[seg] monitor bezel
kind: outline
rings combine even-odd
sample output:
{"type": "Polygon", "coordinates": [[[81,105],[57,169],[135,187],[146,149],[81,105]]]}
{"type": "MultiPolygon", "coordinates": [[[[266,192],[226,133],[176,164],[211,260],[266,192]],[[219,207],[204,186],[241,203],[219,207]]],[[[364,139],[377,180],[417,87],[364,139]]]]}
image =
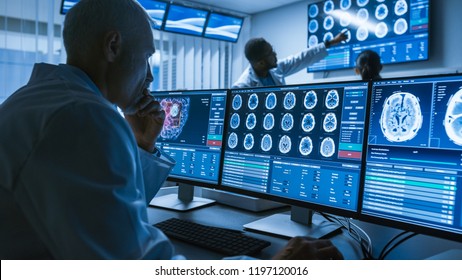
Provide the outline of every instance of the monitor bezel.
{"type": "MultiPolygon", "coordinates": [[[[386,226],[407,231],[416,232],[414,233],[429,235],[435,237],[461,242],[462,238],[462,234],[454,233],[456,232],[447,231],[426,226],[419,224],[413,224],[409,222],[394,220],[389,217],[377,216],[363,213],[362,211],[364,190],[364,185],[366,166],[366,157],[363,162],[364,166],[363,170],[363,184],[361,188],[362,193],[361,193],[359,209],[359,220],[372,223],[378,225],[386,226]]],[[[372,98],[373,92],[372,93],[374,83],[378,83],[390,81],[403,80],[432,79],[458,77],[462,78],[462,73],[453,73],[430,75],[425,75],[405,77],[399,78],[400,77],[382,79],[370,82],[370,98],[372,98]]],[[[367,155],[368,144],[365,140],[365,150],[364,156],[367,155]]],[[[370,116],[371,111],[369,113],[369,118],[367,121],[368,124],[367,131],[369,130],[370,116]]]]}
{"type": "Polygon", "coordinates": [[[204,27],[203,34],[202,36],[207,39],[222,41],[231,42],[231,43],[235,43],[239,40],[240,34],[242,30],[244,23],[245,19],[246,18],[220,12],[210,11],[207,17],[207,19],[204,27]],[[237,38],[234,40],[221,39],[212,37],[208,37],[206,32],[209,22],[210,19],[213,14],[216,14],[222,16],[231,17],[236,19],[240,19],[241,21],[239,32],[237,34],[237,38]]]}
{"type": "MultiPolygon", "coordinates": [[[[310,209],[314,211],[327,213],[352,218],[359,218],[360,209],[364,179],[364,168],[361,168],[360,173],[358,191],[357,206],[355,211],[347,210],[340,208],[318,204],[310,202],[272,195],[268,193],[255,192],[234,187],[227,186],[222,184],[222,176],[220,176],[220,182],[217,189],[230,192],[268,200],[286,204],[292,206],[296,206],[310,209]]],[[[227,110],[225,121],[224,139],[222,151],[223,154],[220,167],[221,173],[223,173],[225,152],[227,143],[227,136],[229,128],[227,124],[230,122],[230,109],[232,96],[231,92],[235,90],[252,90],[256,89],[260,90],[269,89],[287,89],[305,86],[311,86],[315,87],[320,86],[335,86],[341,84],[367,84],[367,91],[365,119],[364,128],[363,151],[361,156],[360,165],[363,166],[365,159],[365,146],[367,131],[369,126],[368,122],[369,118],[370,90],[371,83],[368,81],[363,81],[359,80],[351,81],[345,81],[327,82],[319,83],[299,84],[279,86],[254,87],[250,88],[230,89],[228,93],[227,110]]]]}
{"type": "Polygon", "coordinates": [[[168,6],[165,14],[161,29],[163,31],[171,33],[178,34],[193,36],[198,37],[203,37],[209,15],[211,11],[206,9],[192,6],[181,3],[171,2],[168,6]],[[174,7],[175,6],[183,8],[192,9],[200,11],[206,12],[205,20],[204,25],[200,34],[195,34],[178,31],[167,30],[166,27],[167,21],[172,7],[174,7]]]}

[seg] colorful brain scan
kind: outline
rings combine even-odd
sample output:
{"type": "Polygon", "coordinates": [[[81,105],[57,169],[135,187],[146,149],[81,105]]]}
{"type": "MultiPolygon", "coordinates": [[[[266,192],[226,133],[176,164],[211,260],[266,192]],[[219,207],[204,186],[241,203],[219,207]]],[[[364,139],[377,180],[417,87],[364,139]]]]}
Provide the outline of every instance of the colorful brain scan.
{"type": "Polygon", "coordinates": [[[451,96],[448,102],[447,108],[444,120],[444,125],[445,131],[450,140],[457,145],[462,146],[462,88],[455,93],[455,94],[451,96]]]}
{"type": "Polygon", "coordinates": [[[329,0],[324,3],[324,5],[323,9],[326,14],[329,14],[334,11],[335,8],[334,3],[334,2],[329,0]]]}
{"type": "Polygon", "coordinates": [[[356,20],[357,18],[358,23],[363,23],[367,21],[369,17],[369,13],[367,9],[363,8],[359,9],[356,15],[356,20]]]}
{"type": "Polygon", "coordinates": [[[188,98],[172,98],[168,97],[170,98],[165,98],[160,101],[161,106],[165,112],[165,118],[163,128],[160,134],[161,138],[172,140],[176,140],[180,135],[187,120],[189,115],[190,99],[188,98]]]}
{"type": "Polygon", "coordinates": [[[235,113],[231,116],[230,125],[232,129],[237,129],[235,128],[239,127],[240,123],[240,118],[239,114],[235,113]]]}
{"type": "Polygon", "coordinates": [[[271,110],[275,108],[277,104],[277,100],[276,96],[272,91],[271,94],[270,92],[266,98],[265,105],[268,110],[271,110]]]}
{"type": "Polygon", "coordinates": [[[246,125],[247,129],[251,130],[255,128],[257,122],[256,115],[253,113],[252,113],[248,115],[246,119],[246,125]]]}
{"type": "Polygon", "coordinates": [[[332,16],[328,16],[324,19],[323,26],[325,30],[329,30],[333,28],[334,24],[334,18],[332,16]]]}
{"type": "Polygon", "coordinates": [[[266,114],[263,120],[263,126],[265,130],[271,130],[274,126],[275,122],[274,115],[271,113],[267,113],[269,114],[266,114]]]}
{"type": "Polygon", "coordinates": [[[309,8],[309,16],[313,18],[317,16],[319,12],[319,10],[317,6],[318,5],[313,4],[315,5],[311,5],[309,8]]]}
{"type": "Polygon", "coordinates": [[[351,6],[352,3],[351,0],[341,0],[340,3],[340,8],[343,10],[348,10],[351,6]]]}
{"type": "Polygon", "coordinates": [[[279,151],[284,154],[288,153],[291,149],[292,144],[291,141],[290,137],[286,135],[285,135],[283,136],[282,136],[279,142],[279,151]]]}
{"type": "Polygon", "coordinates": [[[357,4],[359,7],[363,7],[367,5],[369,2],[369,0],[357,0],[357,4]]]}
{"type": "Polygon", "coordinates": [[[294,119],[292,115],[293,114],[287,113],[282,117],[281,122],[281,126],[282,130],[287,131],[289,131],[293,128],[294,124],[294,119]]]}
{"type": "Polygon", "coordinates": [[[369,35],[369,33],[368,29],[364,26],[360,26],[357,30],[356,35],[356,37],[358,41],[362,41],[366,40],[369,35]]]}
{"type": "Polygon", "coordinates": [[[236,147],[238,144],[238,139],[237,134],[233,132],[233,133],[230,134],[228,138],[228,146],[232,149],[236,148],[236,147]]]}
{"type": "Polygon", "coordinates": [[[337,127],[337,119],[335,114],[333,113],[327,113],[325,117],[323,123],[323,127],[324,131],[329,132],[329,133],[335,131],[337,127]]]}
{"type": "Polygon", "coordinates": [[[400,18],[395,22],[394,27],[394,29],[393,30],[396,35],[400,35],[404,34],[407,30],[408,28],[408,24],[406,20],[402,18],[400,18]]]}
{"type": "Polygon", "coordinates": [[[251,150],[253,148],[254,144],[254,136],[250,133],[249,133],[245,135],[244,140],[244,148],[247,150],[251,150]]]}
{"type": "Polygon", "coordinates": [[[241,108],[242,104],[242,97],[239,95],[235,95],[232,102],[232,108],[235,110],[239,110],[241,108]]]}
{"type": "Polygon", "coordinates": [[[309,47],[313,47],[319,43],[318,37],[315,35],[310,35],[308,42],[309,46],[309,47]]]}
{"type": "Polygon", "coordinates": [[[304,104],[305,108],[309,110],[313,109],[316,105],[318,100],[316,92],[312,90],[309,90],[305,95],[304,100],[304,104]]]}
{"type": "Polygon", "coordinates": [[[408,6],[405,0],[398,0],[395,4],[394,11],[397,16],[401,16],[408,12],[408,6]]]}
{"type": "Polygon", "coordinates": [[[323,41],[329,41],[333,39],[334,38],[334,34],[333,36],[332,32],[326,32],[323,37],[323,41]]]}
{"type": "Polygon", "coordinates": [[[349,43],[351,39],[351,31],[349,29],[345,28],[340,31],[345,34],[347,37],[347,39],[343,41],[342,40],[342,44],[349,43]]]}
{"type": "Polygon", "coordinates": [[[312,131],[314,129],[315,125],[315,118],[313,114],[312,113],[309,113],[305,114],[302,120],[302,127],[303,131],[308,133],[312,131]]]}
{"type": "Polygon", "coordinates": [[[251,110],[253,110],[257,108],[259,100],[258,99],[258,95],[254,93],[255,94],[250,95],[248,102],[248,108],[251,110]]]}
{"type": "Polygon", "coordinates": [[[261,143],[261,149],[266,152],[270,150],[272,147],[272,138],[269,134],[265,134],[262,138],[261,143]]]}
{"type": "Polygon", "coordinates": [[[288,92],[285,96],[283,101],[283,105],[286,110],[290,110],[294,108],[296,103],[296,97],[294,93],[292,92],[288,92]]]}
{"type": "Polygon", "coordinates": [[[318,20],[313,19],[311,21],[310,19],[309,25],[308,25],[310,33],[314,33],[318,30],[319,26],[318,22],[316,21],[318,20]]]}
{"type": "Polygon", "coordinates": [[[330,137],[327,137],[322,140],[320,147],[320,152],[322,156],[327,157],[331,157],[334,155],[335,151],[335,144],[334,140],[330,137]]]}
{"type": "Polygon", "coordinates": [[[299,145],[299,151],[303,156],[307,156],[312,153],[313,148],[313,144],[311,138],[308,136],[306,136],[302,138],[299,145]]]}
{"type": "Polygon", "coordinates": [[[351,15],[349,13],[343,12],[340,17],[340,25],[344,27],[349,26],[352,20],[352,19],[351,15]]]}
{"type": "Polygon", "coordinates": [[[375,16],[377,20],[382,20],[386,18],[388,14],[388,8],[385,4],[382,4],[378,5],[375,11],[375,16]]]}
{"type": "Polygon", "coordinates": [[[339,101],[339,95],[337,90],[331,90],[327,93],[325,101],[325,105],[327,108],[328,109],[334,109],[337,107],[338,107],[340,99],[339,101]]]}
{"type": "Polygon", "coordinates": [[[410,140],[416,136],[422,125],[423,118],[418,98],[414,94],[406,92],[399,92],[391,95],[385,100],[380,120],[380,124],[382,132],[386,139],[391,142],[402,142],[410,140]]]}
{"type": "Polygon", "coordinates": [[[377,24],[375,30],[375,34],[377,38],[382,38],[386,36],[388,32],[388,26],[383,22],[381,22],[377,24]]]}

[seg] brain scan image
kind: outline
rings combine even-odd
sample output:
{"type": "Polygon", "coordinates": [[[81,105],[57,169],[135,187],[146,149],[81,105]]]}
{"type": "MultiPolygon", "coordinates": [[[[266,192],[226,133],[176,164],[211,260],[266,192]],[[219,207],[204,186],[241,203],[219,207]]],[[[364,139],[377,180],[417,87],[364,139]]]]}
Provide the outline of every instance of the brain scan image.
{"type": "Polygon", "coordinates": [[[352,19],[351,15],[348,13],[344,12],[341,14],[340,21],[340,25],[344,27],[349,26],[352,20],[352,19]]]}
{"type": "Polygon", "coordinates": [[[351,31],[349,29],[345,28],[341,31],[341,32],[347,35],[347,39],[341,42],[344,44],[350,42],[351,38],[351,31]]]}
{"type": "Polygon", "coordinates": [[[254,128],[255,128],[257,120],[256,119],[256,115],[253,113],[252,113],[248,115],[246,121],[246,125],[247,129],[252,130],[254,128]]]}
{"type": "Polygon", "coordinates": [[[228,138],[228,146],[232,149],[234,149],[238,144],[238,139],[237,134],[233,132],[233,133],[230,134],[228,138]]]}
{"type": "Polygon", "coordinates": [[[380,3],[381,3],[385,1],[386,0],[375,0],[380,3]]]}
{"type": "Polygon", "coordinates": [[[323,129],[327,132],[334,132],[337,127],[337,119],[335,114],[333,113],[327,113],[325,117],[323,123],[323,129]]]}
{"type": "Polygon", "coordinates": [[[296,103],[296,97],[294,93],[292,92],[288,92],[285,96],[283,101],[283,105],[286,110],[290,110],[294,108],[296,103]]]}
{"type": "Polygon", "coordinates": [[[451,97],[450,98],[447,105],[447,109],[444,120],[444,125],[446,133],[450,140],[456,144],[462,147],[462,88],[451,97]]]}
{"type": "Polygon", "coordinates": [[[332,16],[328,16],[324,19],[323,26],[325,30],[329,30],[333,28],[334,24],[334,18],[332,16]]]}
{"type": "Polygon", "coordinates": [[[242,104],[242,97],[239,95],[235,95],[232,102],[232,108],[235,110],[239,110],[241,108],[242,104]]]}
{"type": "Polygon", "coordinates": [[[334,155],[335,151],[335,144],[334,140],[330,137],[327,137],[326,139],[325,137],[321,143],[320,150],[321,155],[325,157],[331,157],[334,155]]]}
{"type": "Polygon", "coordinates": [[[363,23],[367,21],[369,17],[369,13],[367,9],[363,8],[362,8],[360,9],[359,9],[356,15],[356,16],[358,23],[363,23]]]}
{"type": "Polygon", "coordinates": [[[359,7],[363,7],[367,5],[369,1],[370,0],[357,0],[357,4],[359,7]]]}
{"type": "Polygon", "coordinates": [[[266,98],[265,104],[266,108],[266,109],[271,110],[275,108],[277,104],[277,99],[275,93],[271,92],[266,98]]]}
{"type": "Polygon", "coordinates": [[[332,33],[331,32],[327,32],[327,34],[326,32],[323,38],[323,41],[329,41],[333,39],[334,37],[332,33]]]}
{"type": "Polygon", "coordinates": [[[333,1],[329,1],[331,0],[324,2],[324,7],[323,9],[326,14],[330,14],[335,8],[333,1]]]}
{"type": "Polygon", "coordinates": [[[267,134],[263,136],[261,142],[261,149],[266,152],[270,150],[272,147],[272,137],[268,134],[267,134]]]}
{"type": "Polygon", "coordinates": [[[325,101],[325,106],[329,109],[335,109],[339,104],[339,95],[337,90],[331,90],[329,91],[328,92],[325,101]]]}
{"type": "Polygon", "coordinates": [[[310,90],[305,94],[304,101],[304,105],[306,109],[310,110],[314,108],[317,104],[318,99],[317,96],[316,92],[312,90],[310,90]]]}
{"type": "Polygon", "coordinates": [[[161,130],[160,137],[162,138],[171,140],[175,140],[179,137],[186,122],[189,114],[190,100],[189,98],[173,98],[169,97],[161,100],[160,103],[161,106],[165,112],[165,119],[162,131],[161,130]]]}
{"type": "Polygon", "coordinates": [[[408,6],[405,0],[398,0],[395,4],[394,11],[397,16],[401,16],[408,12],[408,6]]]}
{"type": "Polygon", "coordinates": [[[340,8],[343,10],[348,10],[351,6],[352,3],[351,0],[341,0],[340,3],[340,8]]]}
{"type": "Polygon", "coordinates": [[[255,94],[253,94],[249,97],[248,104],[248,108],[252,110],[256,109],[258,105],[259,100],[258,99],[258,95],[254,93],[255,94]]]}
{"type": "Polygon", "coordinates": [[[253,148],[254,144],[254,139],[253,135],[249,133],[250,134],[246,134],[244,138],[244,148],[247,150],[251,150],[253,148]]]}
{"type": "Polygon", "coordinates": [[[319,11],[318,6],[315,4],[314,4],[310,6],[309,9],[309,16],[312,18],[316,17],[318,15],[319,11]]]}
{"type": "Polygon", "coordinates": [[[302,127],[303,131],[308,133],[312,131],[314,129],[315,125],[316,124],[314,115],[312,113],[309,113],[305,114],[302,120],[302,127]]]}
{"type": "Polygon", "coordinates": [[[310,19],[309,25],[309,29],[310,33],[315,33],[318,29],[319,25],[317,20],[313,19],[311,21],[310,19]]]}
{"type": "Polygon", "coordinates": [[[275,122],[274,115],[271,113],[267,113],[269,114],[265,115],[263,122],[263,126],[265,130],[271,130],[274,126],[275,122]]]}
{"type": "Polygon", "coordinates": [[[291,145],[292,145],[290,137],[289,137],[285,135],[283,136],[282,136],[279,142],[279,151],[284,154],[288,153],[291,149],[291,145]]]}
{"type": "Polygon", "coordinates": [[[388,32],[388,28],[386,24],[384,22],[380,22],[380,23],[376,25],[375,32],[376,37],[378,38],[382,38],[386,36],[388,32]]]}
{"type": "Polygon", "coordinates": [[[307,156],[312,153],[313,148],[313,144],[311,138],[308,136],[306,136],[302,138],[299,145],[299,151],[303,156],[307,156]]]}
{"type": "Polygon", "coordinates": [[[362,26],[360,26],[357,30],[356,37],[358,41],[362,41],[366,40],[369,35],[368,29],[366,27],[362,26]]]}
{"type": "Polygon", "coordinates": [[[310,48],[311,47],[312,47],[318,44],[319,42],[318,37],[315,35],[311,35],[309,38],[308,43],[310,48]]]}
{"type": "Polygon", "coordinates": [[[239,114],[235,113],[231,116],[230,125],[232,129],[237,129],[235,128],[239,127],[240,123],[240,118],[239,114]]]}
{"type": "Polygon", "coordinates": [[[375,16],[377,20],[382,20],[386,18],[388,14],[388,8],[385,4],[382,4],[378,5],[375,11],[375,16]]]}
{"type": "Polygon", "coordinates": [[[281,124],[281,128],[285,131],[289,131],[293,128],[294,124],[294,120],[292,114],[288,113],[287,113],[282,117],[281,124]]]}
{"type": "Polygon", "coordinates": [[[404,34],[407,30],[408,29],[408,25],[406,20],[402,18],[401,18],[397,20],[394,25],[394,32],[396,35],[400,35],[404,34]]]}
{"type": "Polygon", "coordinates": [[[381,130],[386,139],[391,142],[402,142],[410,140],[416,136],[422,125],[423,119],[419,102],[419,99],[413,94],[406,92],[401,92],[393,94],[386,99],[384,103],[380,121],[381,130]]]}

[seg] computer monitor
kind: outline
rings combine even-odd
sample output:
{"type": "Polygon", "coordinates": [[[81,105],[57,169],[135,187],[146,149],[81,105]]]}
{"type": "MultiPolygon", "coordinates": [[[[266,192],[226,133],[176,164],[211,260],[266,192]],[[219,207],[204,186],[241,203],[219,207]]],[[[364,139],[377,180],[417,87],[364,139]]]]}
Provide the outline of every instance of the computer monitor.
{"type": "Polygon", "coordinates": [[[225,190],[272,200],[292,205],[292,216],[280,214],[246,225],[246,229],[267,232],[282,236],[308,235],[319,238],[337,227],[320,219],[313,222],[311,210],[315,210],[352,217],[357,216],[359,203],[367,102],[368,96],[368,82],[356,81],[289,86],[237,89],[231,90],[229,96],[221,187],[225,190]],[[292,219],[306,224],[292,223],[292,219]],[[308,226],[312,221],[314,226],[308,226]]]}
{"type": "Polygon", "coordinates": [[[138,1],[145,10],[154,21],[156,23],[154,27],[156,29],[161,29],[161,28],[163,24],[168,4],[168,2],[161,1],[157,0],[138,0],[138,1]]]}
{"type": "Polygon", "coordinates": [[[389,79],[372,83],[372,97],[365,172],[365,181],[361,215],[362,219],[421,233],[462,241],[462,74],[439,76],[389,79]]]}
{"type": "Polygon", "coordinates": [[[375,51],[380,55],[383,64],[399,63],[428,60],[429,54],[429,46],[430,0],[396,0],[392,1],[378,0],[329,0],[308,5],[308,46],[313,46],[324,41],[331,39],[340,32],[346,32],[349,38],[346,42],[329,48],[327,57],[309,67],[308,71],[312,72],[319,71],[326,71],[338,69],[353,68],[357,57],[363,50],[370,49],[375,51]]]}
{"type": "Polygon", "coordinates": [[[220,167],[223,137],[227,90],[223,89],[215,90],[156,91],[152,93],[155,99],[159,101],[166,114],[163,128],[156,142],[157,147],[171,156],[177,162],[170,174],[169,180],[180,183],[179,197],[155,197],[151,205],[169,208],[184,211],[203,206],[214,201],[193,196],[193,190],[192,186],[196,185],[214,187],[219,183],[220,167]]]}
{"type": "Polygon", "coordinates": [[[205,24],[209,11],[201,9],[190,7],[185,6],[177,4],[170,4],[167,15],[166,20],[164,24],[163,30],[166,31],[185,34],[190,35],[202,36],[204,30],[205,24]]]}
{"type": "Polygon", "coordinates": [[[241,17],[232,16],[214,12],[211,12],[208,18],[206,26],[204,33],[204,37],[207,38],[222,40],[232,42],[237,42],[243,23],[244,19],[241,17]]]}
{"type": "Polygon", "coordinates": [[[77,3],[81,0],[62,0],[60,10],[60,14],[65,15],[69,10],[71,8],[77,3]]]}

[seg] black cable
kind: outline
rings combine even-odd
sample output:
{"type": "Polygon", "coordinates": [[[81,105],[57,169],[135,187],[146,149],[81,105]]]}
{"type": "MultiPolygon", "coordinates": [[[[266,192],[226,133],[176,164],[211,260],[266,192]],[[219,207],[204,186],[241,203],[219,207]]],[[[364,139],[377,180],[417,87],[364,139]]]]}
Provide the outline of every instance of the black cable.
{"type": "Polygon", "coordinates": [[[385,259],[386,256],[394,249],[399,245],[405,241],[417,235],[417,233],[412,233],[408,231],[404,231],[397,235],[393,238],[385,245],[380,254],[378,259],[381,260],[385,259]],[[391,245],[392,243],[393,242],[404,235],[406,234],[410,234],[409,235],[404,237],[393,245],[391,245]]]}
{"type": "Polygon", "coordinates": [[[413,233],[405,237],[390,248],[389,248],[387,252],[383,254],[382,260],[386,258],[387,255],[399,245],[409,239],[419,234],[415,233],[413,233]]]}

